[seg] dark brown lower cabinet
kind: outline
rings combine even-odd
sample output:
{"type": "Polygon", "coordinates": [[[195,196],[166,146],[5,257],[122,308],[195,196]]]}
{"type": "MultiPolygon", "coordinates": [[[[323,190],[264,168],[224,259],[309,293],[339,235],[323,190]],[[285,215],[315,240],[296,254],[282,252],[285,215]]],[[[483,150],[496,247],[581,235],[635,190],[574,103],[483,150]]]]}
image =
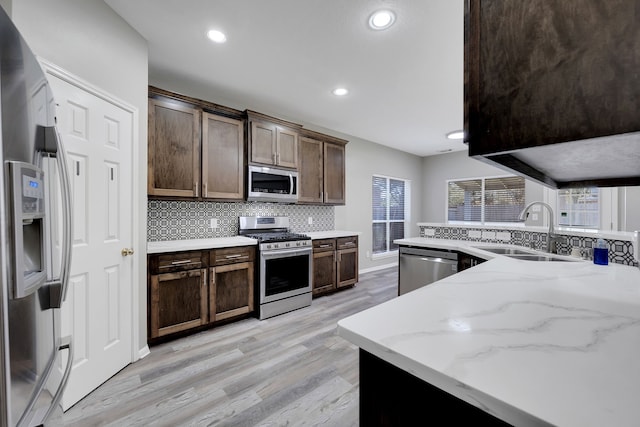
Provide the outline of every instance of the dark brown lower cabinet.
{"type": "Polygon", "coordinates": [[[353,286],[358,280],[358,240],[357,236],[348,236],[350,237],[323,239],[313,240],[313,295],[317,296],[329,293],[344,287],[353,286]]]}
{"type": "Polygon", "coordinates": [[[254,303],[253,290],[253,283],[254,271],[253,262],[242,262],[211,268],[210,271],[210,292],[209,296],[210,316],[210,322],[214,322],[252,312],[254,303]]]}
{"type": "Polygon", "coordinates": [[[316,252],[314,249],[313,258],[313,295],[319,295],[336,289],[336,268],[335,251],[320,251],[316,252]]]}
{"type": "Polygon", "coordinates": [[[152,277],[152,285],[151,337],[154,338],[204,325],[207,321],[206,269],[183,272],[160,274],[152,277]]]}
{"type": "Polygon", "coordinates": [[[509,426],[509,424],[395,366],[360,348],[359,355],[359,379],[360,383],[359,394],[359,417],[361,426],[411,426],[415,425],[428,426],[450,425],[455,426],[509,426]]]}
{"type": "Polygon", "coordinates": [[[149,255],[148,290],[148,342],[157,342],[159,338],[178,333],[184,334],[191,330],[196,331],[223,320],[229,320],[254,312],[254,269],[255,247],[248,246],[199,251],[188,251],[153,255],[149,255]]]}
{"type": "Polygon", "coordinates": [[[358,280],[358,236],[350,236],[336,239],[337,266],[337,278],[336,282],[338,288],[354,285],[358,280]]]}

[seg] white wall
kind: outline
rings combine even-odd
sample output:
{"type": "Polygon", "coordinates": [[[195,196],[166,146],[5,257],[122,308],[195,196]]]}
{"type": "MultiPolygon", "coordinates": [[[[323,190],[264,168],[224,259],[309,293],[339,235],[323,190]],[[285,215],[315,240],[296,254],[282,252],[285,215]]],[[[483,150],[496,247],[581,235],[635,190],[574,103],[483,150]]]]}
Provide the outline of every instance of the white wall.
{"type": "Polygon", "coordinates": [[[421,177],[422,160],[420,157],[365,140],[326,129],[315,127],[311,124],[302,123],[306,128],[345,139],[349,141],[346,147],[346,206],[335,206],[335,229],[361,232],[359,239],[359,270],[367,270],[397,262],[397,255],[384,258],[373,259],[371,255],[372,243],[372,175],[380,175],[409,180],[411,188],[409,225],[406,237],[416,237],[419,233],[416,223],[421,222],[421,208],[423,196],[421,177]]]}
{"type": "MultiPolygon", "coordinates": [[[[510,173],[499,168],[469,157],[467,150],[426,157],[422,160],[422,179],[424,192],[422,210],[422,221],[442,223],[446,221],[447,180],[454,179],[475,178],[493,176],[509,175],[510,173]]],[[[525,180],[526,203],[536,200],[543,200],[543,186],[532,181],[525,180]]],[[[527,221],[527,225],[542,225],[542,217],[538,222],[527,221]]]]}
{"type": "Polygon", "coordinates": [[[621,231],[633,231],[640,230],[640,186],[633,187],[623,187],[619,188],[619,224],[621,231]]]}
{"type": "Polygon", "coordinates": [[[12,6],[12,19],[30,47],[38,57],[60,67],[138,109],[138,133],[140,167],[135,169],[139,185],[138,192],[141,196],[134,209],[138,211],[139,220],[134,229],[137,237],[138,275],[134,280],[139,289],[139,349],[146,348],[146,256],[146,201],[148,54],[147,42],[101,0],[21,0],[17,1],[2,0],[12,6]]]}
{"type": "Polygon", "coordinates": [[[7,14],[7,15],[11,17],[12,13],[12,1],[10,0],[0,0],[0,7],[2,7],[7,14]]]}

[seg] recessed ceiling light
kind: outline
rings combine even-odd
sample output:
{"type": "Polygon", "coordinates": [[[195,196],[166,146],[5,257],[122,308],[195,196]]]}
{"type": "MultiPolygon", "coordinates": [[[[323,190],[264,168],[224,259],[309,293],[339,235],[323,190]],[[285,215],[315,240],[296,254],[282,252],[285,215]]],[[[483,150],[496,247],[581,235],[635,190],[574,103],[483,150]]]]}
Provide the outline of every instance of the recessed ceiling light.
{"type": "Polygon", "coordinates": [[[332,93],[337,96],[344,96],[348,94],[349,93],[348,89],[340,87],[333,90],[332,93]]]}
{"type": "Polygon", "coordinates": [[[381,30],[389,28],[395,21],[395,15],[392,11],[388,10],[382,10],[374,12],[370,17],[369,20],[369,25],[371,29],[377,30],[381,30]]]}
{"type": "Polygon", "coordinates": [[[464,131],[460,130],[456,130],[458,131],[453,131],[446,134],[446,137],[449,139],[456,140],[463,139],[464,137],[464,131]]]}
{"type": "Polygon", "coordinates": [[[225,34],[220,31],[216,30],[209,30],[207,34],[208,38],[217,43],[222,43],[226,42],[226,38],[225,34]]]}

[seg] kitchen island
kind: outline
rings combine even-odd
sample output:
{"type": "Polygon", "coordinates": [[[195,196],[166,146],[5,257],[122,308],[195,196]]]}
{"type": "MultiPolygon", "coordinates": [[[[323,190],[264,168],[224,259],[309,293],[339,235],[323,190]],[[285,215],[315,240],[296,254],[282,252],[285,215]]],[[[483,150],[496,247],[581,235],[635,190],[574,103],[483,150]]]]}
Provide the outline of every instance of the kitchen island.
{"type": "Polygon", "coordinates": [[[521,426],[547,425],[568,426],[638,425],[640,414],[640,271],[637,267],[614,264],[603,266],[587,261],[563,262],[532,262],[497,256],[473,247],[477,243],[413,237],[399,244],[452,249],[486,257],[489,261],[339,321],[338,334],[361,348],[361,419],[380,424],[386,415],[389,426],[393,424],[393,414],[381,412],[412,410],[405,407],[381,404],[387,397],[395,403],[408,402],[410,407],[420,403],[413,415],[421,414],[421,419],[446,419],[455,424],[455,419],[475,419],[478,408],[496,424],[505,423],[521,426]],[[394,376],[404,377],[397,383],[389,383],[394,376]]]}

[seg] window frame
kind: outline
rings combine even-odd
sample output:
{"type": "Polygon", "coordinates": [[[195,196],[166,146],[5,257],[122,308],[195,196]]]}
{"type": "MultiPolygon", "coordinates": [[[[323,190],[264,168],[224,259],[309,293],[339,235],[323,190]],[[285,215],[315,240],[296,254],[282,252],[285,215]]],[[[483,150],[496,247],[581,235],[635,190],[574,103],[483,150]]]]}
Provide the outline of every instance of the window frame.
{"type": "Polygon", "coordinates": [[[371,213],[371,258],[372,260],[397,256],[398,249],[390,249],[390,245],[392,241],[390,238],[389,227],[389,223],[403,223],[403,231],[404,237],[406,239],[409,227],[411,207],[410,205],[411,199],[410,195],[411,191],[411,180],[402,178],[379,174],[372,174],[371,179],[371,201],[370,205],[371,213]],[[400,181],[404,182],[404,220],[390,220],[389,210],[390,212],[390,207],[387,203],[386,210],[386,220],[374,220],[373,215],[374,204],[373,193],[373,184],[374,178],[382,178],[386,180],[387,187],[387,191],[389,190],[390,180],[400,181]],[[374,242],[373,229],[373,225],[377,223],[386,223],[386,252],[376,252],[375,254],[373,246],[374,242]]]}
{"type": "Polygon", "coordinates": [[[445,183],[445,193],[444,214],[445,224],[464,225],[497,226],[524,227],[524,222],[514,221],[496,222],[498,221],[485,221],[485,181],[487,180],[505,178],[522,178],[524,181],[524,188],[525,192],[524,197],[525,203],[523,207],[526,206],[526,179],[518,175],[510,174],[504,174],[500,175],[457,178],[447,179],[445,183]],[[475,180],[481,180],[481,221],[469,221],[449,220],[449,184],[452,182],[467,181],[471,181],[475,180]]]}
{"type": "MultiPolygon", "coordinates": [[[[554,225],[563,230],[589,232],[591,233],[601,231],[617,231],[619,223],[618,187],[599,187],[599,191],[600,197],[599,201],[600,223],[598,229],[567,226],[560,226],[558,221],[560,213],[558,206],[558,191],[545,187],[543,191],[543,201],[547,203],[552,207],[555,216],[554,221],[554,225]]],[[[548,228],[549,220],[548,216],[545,211],[544,220],[544,226],[548,228]]]]}

